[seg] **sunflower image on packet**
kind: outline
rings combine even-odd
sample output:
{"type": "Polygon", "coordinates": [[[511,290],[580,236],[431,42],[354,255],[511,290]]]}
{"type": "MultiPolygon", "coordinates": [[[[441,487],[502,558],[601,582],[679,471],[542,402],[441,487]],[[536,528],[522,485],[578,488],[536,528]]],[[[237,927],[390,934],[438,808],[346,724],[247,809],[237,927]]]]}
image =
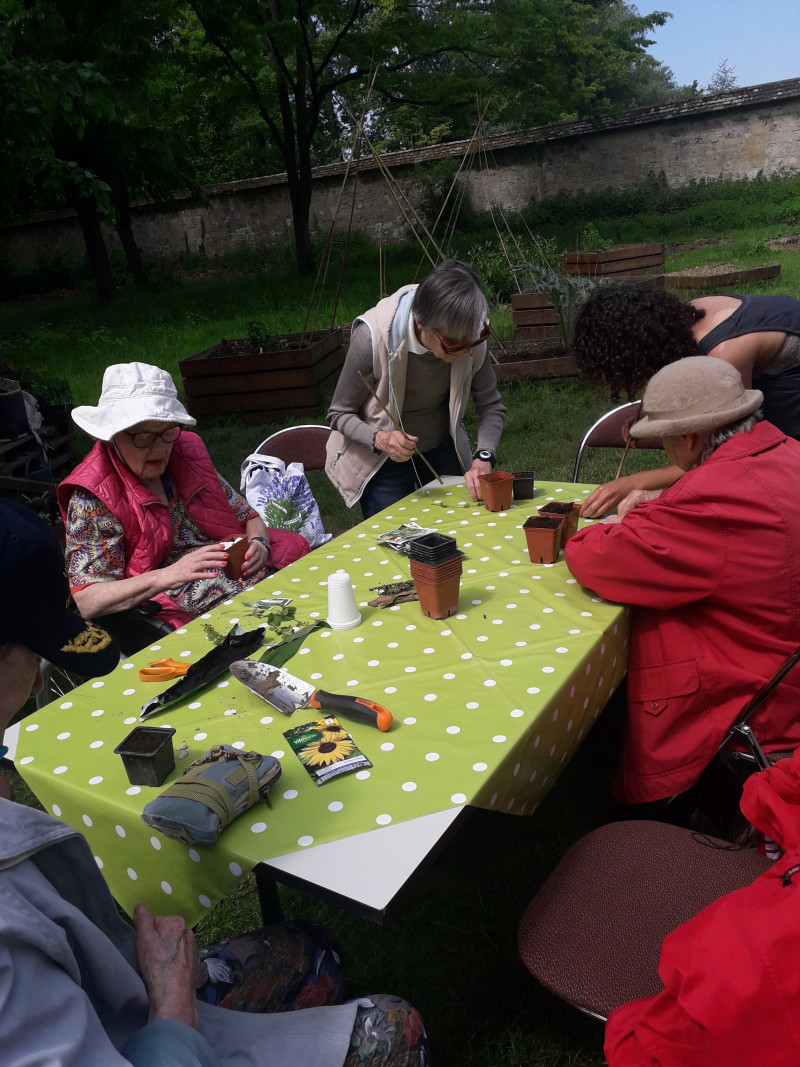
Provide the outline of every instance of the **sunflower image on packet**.
{"type": "Polygon", "coordinates": [[[330,715],[285,731],[283,735],[313,781],[318,786],[339,775],[366,768],[372,767],[371,761],[356,747],[350,734],[341,727],[336,717],[330,715]]]}

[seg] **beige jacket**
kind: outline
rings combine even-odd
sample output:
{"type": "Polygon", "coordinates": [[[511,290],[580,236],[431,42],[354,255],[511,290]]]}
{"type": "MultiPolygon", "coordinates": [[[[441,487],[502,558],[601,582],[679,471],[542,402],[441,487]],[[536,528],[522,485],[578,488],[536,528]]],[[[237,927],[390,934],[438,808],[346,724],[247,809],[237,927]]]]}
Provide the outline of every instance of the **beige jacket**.
{"type": "MultiPolygon", "coordinates": [[[[405,392],[408,348],[406,334],[415,285],[408,285],[380,301],[378,305],[357,318],[355,322],[364,322],[369,328],[372,340],[374,388],[381,401],[398,421],[401,417],[405,392]]],[[[388,459],[387,453],[378,452],[361,442],[346,438],[336,430],[332,430],[327,446],[326,474],[339,491],[348,506],[353,506],[360,499],[365,485],[388,459]]],[[[460,359],[451,364],[451,376],[449,406],[449,427],[462,467],[465,471],[472,465],[472,448],[462,420],[470,395],[472,379],[486,358],[487,345],[483,344],[471,353],[468,359],[460,359]]],[[[361,420],[375,431],[391,431],[394,427],[373,396],[369,396],[359,413],[361,420]]],[[[346,359],[342,374],[348,374],[348,364],[346,359]]]]}

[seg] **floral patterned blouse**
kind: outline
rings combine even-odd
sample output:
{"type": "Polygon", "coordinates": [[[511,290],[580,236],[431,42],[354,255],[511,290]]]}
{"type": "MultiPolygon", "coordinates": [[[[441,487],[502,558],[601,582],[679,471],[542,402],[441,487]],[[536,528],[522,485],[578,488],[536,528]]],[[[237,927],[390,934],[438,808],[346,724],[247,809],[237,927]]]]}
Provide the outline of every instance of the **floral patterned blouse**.
{"type": "MultiPolygon", "coordinates": [[[[96,582],[119,580],[125,578],[125,541],[122,526],[103,502],[85,488],[75,488],[69,503],[66,522],[66,553],[68,577],[73,592],[96,582]]],[[[185,611],[196,617],[216,604],[263,579],[269,571],[263,569],[246,580],[234,580],[221,573],[213,578],[198,579],[165,592],[185,611]]],[[[173,495],[169,505],[174,537],[172,549],[159,565],[159,569],[170,566],[186,553],[216,541],[202,531],[186,512],[183,499],[173,495]]],[[[238,521],[243,524],[257,514],[247,502],[218,474],[219,482],[238,521]]],[[[172,490],[167,486],[168,497],[172,490]]]]}

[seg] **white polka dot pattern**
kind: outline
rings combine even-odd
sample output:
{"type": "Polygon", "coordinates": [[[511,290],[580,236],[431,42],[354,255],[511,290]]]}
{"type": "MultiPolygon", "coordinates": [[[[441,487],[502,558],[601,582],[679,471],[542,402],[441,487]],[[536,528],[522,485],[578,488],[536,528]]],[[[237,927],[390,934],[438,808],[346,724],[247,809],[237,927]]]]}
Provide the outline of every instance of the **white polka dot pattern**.
{"type": "MultiPolygon", "coordinates": [[[[592,597],[575,582],[562,562],[546,568],[529,563],[520,526],[545,496],[503,514],[492,514],[466,500],[462,487],[447,487],[409,499],[333,544],[323,563],[312,553],[269,581],[261,595],[292,596],[301,618],[325,617],[328,593],[322,577],[342,564],[351,576],[364,621],[353,631],[316,630],[286,667],[323,690],[345,692],[386,704],[396,721],[387,735],[342,716],[341,722],[374,766],[316,787],[287,746],[282,731],[315,717],[310,708],[285,717],[226,675],[148,723],[176,727],[175,746],[187,745],[188,759],[176,761],[176,775],[214,743],[276,754],[284,773],[271,794],[272,808],[259,805],[240,816],[212,849],[190,849],[150,831],[140,820],[141,809],[158,791],[129,784],[114,748],[137,722],[140,705],[170,684],[140,683],[137,668],[162,655],[196,661],[210,648],[199,622],[127,660],[115,673],[87,684],[36,714],[20,733],[17,764],[43,803],[67,822],[84,830],[115,895],[129,911],[140,898],[155,910],[167,906],[193,923],[257,861],[468,803],[518,813],[533,812],[622,678],[627,653],[627,622],[623,609],[592,597]],[[383,611],[366,607],[370,586],[408,578],[408,560],[370,542],[376,533],[413,519],[457,538],[464,557],[458,613],[443,622],[424,618],[414,602],[383,611]]],[[[208,613],[216,630],[226,630],[236,618],[248,629],[250,592],[208,613]]],[[[581,498],[580,486],[547,486],[562,499],[581,498]]]]}

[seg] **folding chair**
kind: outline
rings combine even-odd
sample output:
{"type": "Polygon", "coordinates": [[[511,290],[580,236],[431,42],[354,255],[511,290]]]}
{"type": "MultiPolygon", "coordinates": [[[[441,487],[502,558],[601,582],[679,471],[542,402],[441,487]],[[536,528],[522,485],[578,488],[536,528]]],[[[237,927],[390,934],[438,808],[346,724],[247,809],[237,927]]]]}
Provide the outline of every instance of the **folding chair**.
{"type": "Polygon", "coordinates": [[[771,694],[778,685],[794,668],[800,659],[800,646],[790,654],[772,677],[754,696],[743,709],[728,731],[716,754],[716,758],[733,761],[744,761],[750,764],[750,773],[768,768],[782,758],[790,758],[793,754],[793,750],[782,750],[765,753],[749,722],[752,716],[771,694]],[[735,750],[730,747],[736,741],[745,742],[750,752],[735,750]]]}
{"type": "Polygon", "coordinates": [[[656,995],[663,986],[657,972],[663,937],[722,895],[747,886],[772,865],[766,857],[715,838],[664,823],[648,821],[610,823],[586,835],[570,848],[530,903],[518,928],[518,950],[526,967],[542,985],[583,1012],[603,1021],[619,1006],[637,998],[656,995]]]}
{"type": "Polygon", "coordinates": [[[265,440],[259,447],[258,452],[263,455],[272,455],[286,463],[295,462],[302,463],[306,471],[324,470],[326,459],[326,447],[331,431],[329,427],[315,424],[306,424],[280,430],[265,440]]]}
{"type": "MultiPolygon", "coordinates": [[[[642,402],[638,400],[617,407],[605,413],[589,428],[579,445],[575,463],[572,481],[577,483],[585,448],[618,448],[624,451],[627,442],[624,433],[627,427],[639,418],[642,402]]],[[[644,439],[635,443],[637,448],[662,448],[660,439],[644,439]]]]}
{"type": "Polygon", "coordinates": [[[696,783],[686,791],[662,802],[661,813],[665,819],[686,825],[689,829],[704,830],[729,837],[738,844],[745,845],[753,839],[754,828],[742,817],[739,805],[744,784],[749,776],[793,755],[793,749],[781,749],[765,752],[763,746],[768,740],[758,737],[750,724],[751,718],[800,660],[800,646],[784,660],[775,673],[749,700],[730,727],[711,760],[696,783]]]}

